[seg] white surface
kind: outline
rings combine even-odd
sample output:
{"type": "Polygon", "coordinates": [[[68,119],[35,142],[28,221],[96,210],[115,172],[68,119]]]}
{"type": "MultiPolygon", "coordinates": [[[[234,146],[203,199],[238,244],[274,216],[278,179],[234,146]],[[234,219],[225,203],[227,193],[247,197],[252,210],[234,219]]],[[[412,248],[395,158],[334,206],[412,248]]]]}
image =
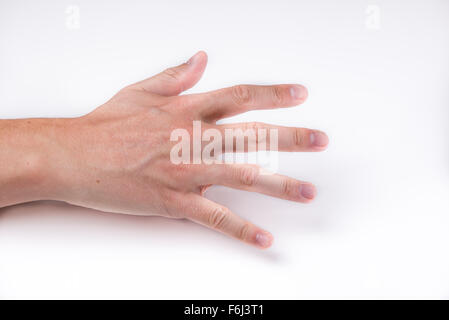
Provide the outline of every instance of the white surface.
{"type": "Polygon", "coordinates": [[[270,250],[260,251],[188,222],[107,214],[54,202],[35,203],[0,209],[0,298],[441,298],[449,298],[449,49],[449,1],[380,1],[154,1],[2,1],[0,7],[0,118],[74,116],[84,114],[105,101],[123,86],[181,62],[201,48],[209,53],[209,65],[202,80],[191,92],[200,92],[240,83],[278,83],[299,82],[308,86],[311,98],[302,107],[281,110],[253,112],[235,118],[325,129],[332,141],[327,152],[310,154],[281,154],[279,172],[316,183],[319,194],[314,204],[305,205],[218,187],[208,192],[208,196],[272,232],[276,241],[270,250]],[[76,5],[80,10],[79,30],[69,17],[68,5],[76,5]],[[380,12],[379,25],[372,21],[373,7],[380,12]]]}

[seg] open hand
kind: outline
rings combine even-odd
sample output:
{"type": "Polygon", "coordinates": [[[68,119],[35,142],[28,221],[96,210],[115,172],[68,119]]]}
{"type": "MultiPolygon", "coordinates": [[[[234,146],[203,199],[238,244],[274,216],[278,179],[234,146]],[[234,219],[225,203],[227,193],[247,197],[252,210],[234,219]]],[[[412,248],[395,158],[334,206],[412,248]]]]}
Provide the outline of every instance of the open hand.
{"type": "Polygon", "coordinates": [[[257,165],[243,164],[174,164],[170,159],[170,153],[175,142],[169,140],[174,129],[183,128],[192,134],[192,121],[201,121],[202,131],[213,128],[224,133],[224,129],[278,129],[278,150],[290,152],[324,150],[329,142],[325,133],[316,130],[276,126],[260,123],[216,124],[217,120],[252,110],[294,106],[303,103],[307,97],[307,88],[296,84],[286,84],[269,86],[241,85],[200,94],[178,95],[194,85],[200,78],[206,66],[208,56],[203,52],[199,52],[186,63],[166,70],[155,76],[124,88],[106,103],[87,115],[79,118],[52,120],[54,138],[46,163],[47,195],[53,199],[110,212],[140,215],[158,215],[174,218],[185,218],[262,248],[270,247],[273,238],[270,233],[245,220],[225,207],[207,199],[202,195],[209,185],[220,185],[250,191],[299,202],[310,202],[317,192],[312,184],[276,174],[269,175],[261,174],[257,165]]]}

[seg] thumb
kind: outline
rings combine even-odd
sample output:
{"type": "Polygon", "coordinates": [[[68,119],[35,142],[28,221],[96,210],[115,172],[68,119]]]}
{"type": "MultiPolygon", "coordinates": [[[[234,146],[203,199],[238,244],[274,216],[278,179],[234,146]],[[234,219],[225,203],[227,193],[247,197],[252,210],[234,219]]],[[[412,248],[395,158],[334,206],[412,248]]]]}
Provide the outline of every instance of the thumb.
{"type": "Polygon", "coordinates": [[[186,62],[178,66],[169,68],[154,76],[139,82],[133,85],[141,88],[149,92],[165,96],[172,96],[177,95],[186,90],[194,86],[200,79],[204,71],[207,64],[207,54],[203,51],[199,51],[186,62]]]}

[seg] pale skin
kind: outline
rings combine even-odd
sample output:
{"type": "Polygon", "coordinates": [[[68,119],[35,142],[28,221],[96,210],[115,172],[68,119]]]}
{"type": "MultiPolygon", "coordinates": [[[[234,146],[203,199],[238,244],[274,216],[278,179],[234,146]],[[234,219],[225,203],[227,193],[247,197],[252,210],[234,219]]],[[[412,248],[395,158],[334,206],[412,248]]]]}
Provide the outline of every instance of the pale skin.
{"type": "Polygon", "coordinates": [[[204,191],[211,185],[221,185],[307,204],[315,198],[316,190],[312,184],[277,174],[263,176],[256,165],[228,164],[173,164],[170,160],[170,151],[175,143],[170,141],[170,134],[174,129],[183,128],[191,132],[193,120],[202,120],[202,128],[216,128],[222,132],[227,128],[279,128],[278,151],[291,152],[311,152],[324,150],[329,142],[326,133],[312,129],[274,126],[262,123],[216,124],[218,120],[252,110],[291,107],[303,103],[307,97],[307,88],[297,84],[287,84],[267,86],[240,85],[200,94],[181,94],[197,83],[201,77],[207,64],[207,55],[201,50],[187,62],[168,69],[157,75],[124,88],[107,102],[85,116],[74,118],[61,118],[0,120],[0,207],[38,200],[55,200],[108,212],[136,215],[156,215],[190,220],[260,248],[267,248],[273,243],[273,236],[267,231],[244,219],[227,208],[204,197],[204,191]]]}

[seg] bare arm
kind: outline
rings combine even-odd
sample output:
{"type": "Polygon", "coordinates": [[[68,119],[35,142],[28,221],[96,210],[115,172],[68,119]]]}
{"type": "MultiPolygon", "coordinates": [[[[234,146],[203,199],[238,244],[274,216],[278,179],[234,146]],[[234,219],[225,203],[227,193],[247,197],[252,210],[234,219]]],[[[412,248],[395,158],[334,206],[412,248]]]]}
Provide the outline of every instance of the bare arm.
{"type": "MultiPolygon", "coordinates": [[[[217,124],[218,120],[251,110],[288,107],[300,104],[307,98],[307,91],[302,85],[288,84],[269,86],[241,85],[200,94],[178,95],[183,91],[191,87],[200,79],[208,60],[205,52],[200,52],[186,63],[166,70],[160,74],[124,88],[110,100],[85,116],[71,119],[28,119],[0,121],[0,207],[25,202],[46,199],[57,200],[109,212],[139,215],[160,215],[172,218],[186,218],[261,248],[269,247],[273,239],[271,234],[222,206],[207,199],[202,194],[211,185],[220,185],[268,195],[297,202],[310,202],[315,196],[315,187],[310,183],[276,174],[264,175],[257,166],[248,164],[202,163],[174,163],[172,134],[178,129],[194,136],[194,123],[201,124],[201,133],[209,132],[224,137],[226,130],[254,130],[258,142],[262,140],[261,132],[275,129],[278,134],[277,145],[280,152],[323,151],[329,140],[323,132],[311,129],[275,126],[263,123],[217,124]]],[[[248,151],[250,143],[249,139],[242,148],[234,147],[234,151],[248,151]]]]}
{"type": "Polygon", "coordinates": [[[53,119],[19,119],[15,120],[0,120],[0,207],[26,202],[45,199],[50,199],[52,195],[53,182],[51,176],[51,171],[49,165],[51,161],[51,155],[54,150],[53,145],[57,124],[61,120],[53,119]]]}

